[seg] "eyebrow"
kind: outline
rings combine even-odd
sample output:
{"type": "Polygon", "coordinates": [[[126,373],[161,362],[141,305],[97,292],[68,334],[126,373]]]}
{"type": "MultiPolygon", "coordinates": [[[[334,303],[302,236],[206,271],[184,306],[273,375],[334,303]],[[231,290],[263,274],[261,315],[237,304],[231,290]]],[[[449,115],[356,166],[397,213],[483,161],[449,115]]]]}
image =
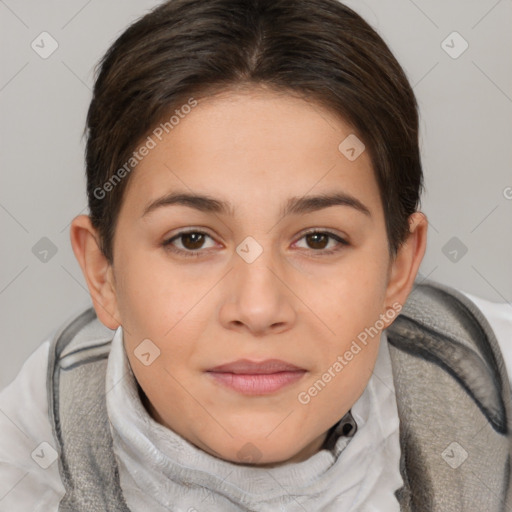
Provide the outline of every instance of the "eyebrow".
{"type": "MultiPolygon", "coordinates": [[[[281,216],[284,217],[293,214],[297,215],[310,213],[333,206],[346,206],[351,207],[369,217],[371,217],[371,211],[360,200],[349,194],[342,192],[335,192],[316,195],[289,198],[286,204],[281,210],[281,216]]],[[[143,217],[159,208],[174,205],[180,205],[189,207],[203,212],[221,214],[233,216],[234,209],[231,203],[211,197],[207,195],[173,192],[152,201],[145,207],[142,216],[143,217]]]]}

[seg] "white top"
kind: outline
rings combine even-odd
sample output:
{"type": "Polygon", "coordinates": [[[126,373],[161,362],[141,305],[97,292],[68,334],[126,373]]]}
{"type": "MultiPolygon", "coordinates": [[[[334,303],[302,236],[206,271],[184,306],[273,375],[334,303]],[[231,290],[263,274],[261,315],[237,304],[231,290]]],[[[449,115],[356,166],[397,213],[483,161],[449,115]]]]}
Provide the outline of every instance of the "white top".
{"type": "MultiPolygon", "coordinates": [[[[112,427],[115,453],[119,463],[121,486],[131,512],[154,511],[186,512],[255,510],[262,511],[373,511],[386,512],[399,511],[399,506],[393,494],[402,484],[399,468],[398,418],[387,341],[383,334],[375,370],[362,396],[351,409],[358,428],[353,438],[338,437],[334,451],[322,450],[305,461],[274,468],[250,468],[217,459],[197,448],[170,430],[156,423],[147,413],[140,401],[122,341],[122,327],[115,332],[107,368],[107,388],[129,370],[126,378],[107,395],[107,408],[112,427]],[[192,483],[200,487],[189,487],[182,482],[192,483]],[[293,499],[294,489],[301,495],[293,499]]],[[[46,340],[26,361],[14,381],[0,392],[0,512],[25,511],[56,512],[64,492],[56,460],[55,442],[48,418],[46,388],[46,372],[50,340],[46,340]]],[[[512,373],[512,305],[494,303],[468,295],[488,319],[498,338],[510,377],[512,373]]]]}

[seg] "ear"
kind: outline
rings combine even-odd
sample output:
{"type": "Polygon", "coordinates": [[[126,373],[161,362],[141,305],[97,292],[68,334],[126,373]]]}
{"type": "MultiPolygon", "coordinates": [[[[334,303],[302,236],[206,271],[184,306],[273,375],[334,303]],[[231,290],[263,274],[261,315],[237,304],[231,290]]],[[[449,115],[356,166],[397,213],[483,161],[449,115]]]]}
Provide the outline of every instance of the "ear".
{"type": "Polygon", "coordinates": [[[389,309],[396,309],[391,305],[395,304],[403,305],[412,289],[417,273],[425,252],[426,246],[428,222],[425,215],[420,212],[415,212],[409,218],[409,233],[406,239],[399,248],[395,257],[391,262],[387,287],[385,305],[389,309]]]}
{"type": "Polygon", "coordinates": [[[98,234],[87,215],[79,215],[71,222],[70,235],[72,248],[84,274],[97,316],[102,323],[109,328],[115,330],[120,324],[113,271],[112,267],[100,249],[98,234]]]}

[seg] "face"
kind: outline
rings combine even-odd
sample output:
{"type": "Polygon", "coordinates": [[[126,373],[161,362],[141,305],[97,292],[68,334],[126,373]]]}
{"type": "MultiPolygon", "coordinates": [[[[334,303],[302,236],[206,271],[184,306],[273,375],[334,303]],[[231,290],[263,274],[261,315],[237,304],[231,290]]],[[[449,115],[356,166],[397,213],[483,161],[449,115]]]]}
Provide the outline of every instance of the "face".
{"type": "Polygon", "coordinates": [[[337,148],[354,130],[328,110],[291,96],[263,90],[225,93],[201,101],[158,141],[133,171],[123,201],[113,245],[114,262],[112,270],[117,316],[123,326],[125,348],[134,373],[148,400],[147,410],[158,421],[208,453],[233,462],[250,461],[263,465],[304,460],[320,449],[328,431],[359,398],[369,379],[378,353],[379,335],[369,338],[356,354],[351,346],[365,328],[382,327],[381,316],[390,308],[389,279],[391,268],[383,211],[368,152],[350,160],[337,148]],[[141,351],[151,353],[143,363],[139,358],[141,351]]]}

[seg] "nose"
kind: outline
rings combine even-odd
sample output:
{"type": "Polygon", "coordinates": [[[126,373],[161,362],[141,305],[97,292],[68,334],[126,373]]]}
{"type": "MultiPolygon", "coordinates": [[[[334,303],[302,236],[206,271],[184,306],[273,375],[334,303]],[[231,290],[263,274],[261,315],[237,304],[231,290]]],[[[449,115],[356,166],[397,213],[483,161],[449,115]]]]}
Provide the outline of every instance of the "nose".
{"type": "Polygon", "coordinates": [[[268,249],[263,251],[254,261],[250,262],[237,254],[234,254],[234,266],[228,278],[229,282],[223,303],[219,312],[221,322],[225,328],[232,330],[245,331],[257,336],[261,336],[271,333],[276,334],[290,329],[296,320],[296,311],[293,304],[293,294],[286,282],[286,277],[282,266],[278,265],[277,258],[273,257],[272,251],[268,249]]]}

